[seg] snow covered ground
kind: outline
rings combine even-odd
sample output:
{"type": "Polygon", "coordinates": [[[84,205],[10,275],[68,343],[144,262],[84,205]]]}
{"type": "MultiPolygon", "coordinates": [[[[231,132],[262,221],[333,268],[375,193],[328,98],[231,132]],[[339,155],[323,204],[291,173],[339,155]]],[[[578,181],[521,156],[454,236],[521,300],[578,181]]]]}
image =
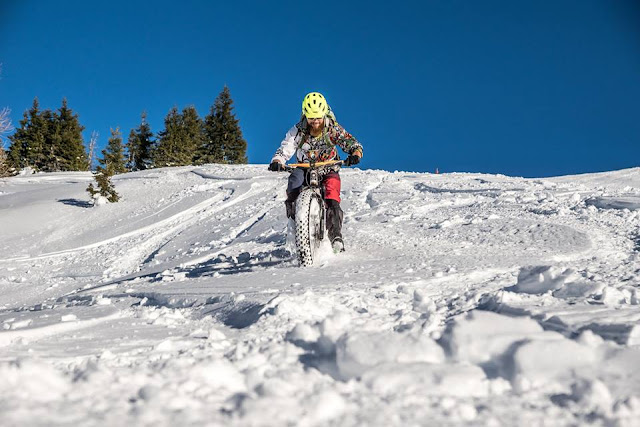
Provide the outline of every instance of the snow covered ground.
{"type": "Polygon", "coordinates": [[[529,179],[477,174],[423,174],[352,169],[342,171],[346,254],[327,254],[315,267],[299,269],[291,253],[283,202],[286,174],[267,173],[265,165],[231,166],[211,165],[128,173],[114,180],[122,202],[92,208],[84,190],[91,178],[87,173],[39,174],[0,180],[0,425],[344,425],[605,425],[640,426],[640,169],[545,179],[529,179]]]}

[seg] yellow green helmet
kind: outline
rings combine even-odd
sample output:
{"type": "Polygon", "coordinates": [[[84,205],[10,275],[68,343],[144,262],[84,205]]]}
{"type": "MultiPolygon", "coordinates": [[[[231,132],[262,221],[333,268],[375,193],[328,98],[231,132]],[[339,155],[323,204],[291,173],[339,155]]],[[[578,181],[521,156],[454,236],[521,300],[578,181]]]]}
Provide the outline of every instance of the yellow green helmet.
{"type": "Polygon", "coordinates": [[[302,103],[302,112],[307,119],[322,118],[327,114],[328,110],[328,105],[323,95],[317,92],[312,92],[306,95],[302,103]]]}

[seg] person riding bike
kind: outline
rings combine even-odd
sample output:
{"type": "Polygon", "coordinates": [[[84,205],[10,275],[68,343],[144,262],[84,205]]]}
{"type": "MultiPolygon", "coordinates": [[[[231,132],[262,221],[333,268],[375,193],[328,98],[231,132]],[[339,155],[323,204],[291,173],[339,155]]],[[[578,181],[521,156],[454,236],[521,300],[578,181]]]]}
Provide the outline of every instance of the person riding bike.
{"type": "MultiPolygon", "coordinates": [[[[320,162],[340,159],[336,146],[340,147],[348,156],[342,164],[349,166],[358,164],[363,156],[363,149],[360,143],[338,123],[326,100],[323,95],[317,92],[311,92],[304,97],[302,104],[302,113],[300,121],[288,131],[280,146],[273,157],[269,166],[270,171],[282,171],[286,162],[295,154],[298,162],[309,162],[311,150],[316,152],[315,161],[320,162]]],[[[327,232],[335,252],[345,251],[341,232],[343,219],[343,212],[340,206],[340,193],[341,183],[338,171],[340,169],[338,165],[332,167],[322,180],[325,202],[327,209],[327,232]]],[[[305,173],[304,169],[296,168],[289,177],[287,189],[286,211],[289,218],[295,218],[295,201],[301,191],[305,178],[305,173]]]]}

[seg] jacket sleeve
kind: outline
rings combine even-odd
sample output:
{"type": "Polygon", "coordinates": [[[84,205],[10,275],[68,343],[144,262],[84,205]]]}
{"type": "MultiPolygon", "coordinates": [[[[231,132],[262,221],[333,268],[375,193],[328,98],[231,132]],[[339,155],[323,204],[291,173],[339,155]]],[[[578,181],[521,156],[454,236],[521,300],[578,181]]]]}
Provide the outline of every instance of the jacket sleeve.
{"type": "Polygon", "coordinates": [[[330,132],[330,137],[333,143],[341,148],[345,152],[349,154],[358,154],[361,158],[363,155],[363,149],[361,144],[349,133],[340,125],[335,122],[332,127],[332,132],[330,132]]]}
{"type": "Polygon", "coordinates": [[[282,141],[280,146],[277,150],[272,159],[271,162],[276,161],[280,162],[281,164],[285,164],[295,153],[297,149],[297,138],[298,130],[296,126],[294,126],[286,133],[285,137],[282,141]]]}

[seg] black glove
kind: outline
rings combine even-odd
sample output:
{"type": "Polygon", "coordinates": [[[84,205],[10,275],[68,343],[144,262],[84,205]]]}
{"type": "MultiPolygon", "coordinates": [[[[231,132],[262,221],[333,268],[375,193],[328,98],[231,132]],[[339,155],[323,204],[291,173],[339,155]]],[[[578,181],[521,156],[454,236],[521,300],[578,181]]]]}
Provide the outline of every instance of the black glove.
{"type": "Polygon", "coordinates": [[[272,161],[274,162],[271,162],[268,168],[269,171],[279,172],[284,170],[284,166],[280,162],[276,161],[272,161]]]}
{"type": "Polygon", "coordinates": [[[344,165],[349,166],[355,165],[359,163],[360,161],[360,156],[359,156],[352,154],[347,157],[344,162],[344,165]]]}

